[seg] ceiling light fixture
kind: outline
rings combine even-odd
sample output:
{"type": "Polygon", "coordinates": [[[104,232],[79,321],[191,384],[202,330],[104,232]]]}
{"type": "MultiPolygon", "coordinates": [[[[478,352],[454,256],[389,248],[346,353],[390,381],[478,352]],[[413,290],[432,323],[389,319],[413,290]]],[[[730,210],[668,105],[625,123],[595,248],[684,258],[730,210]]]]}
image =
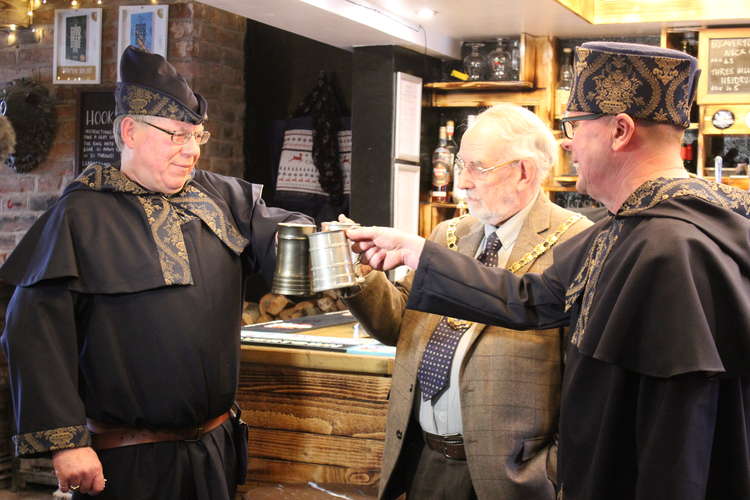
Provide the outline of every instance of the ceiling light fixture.
{"type": "Polygon", "coordinates": [[[429,19],[433,17],[437,12],[429,8],[425,7],[420,9],[417,13],[417,17],[424,19],[429,19]]]}

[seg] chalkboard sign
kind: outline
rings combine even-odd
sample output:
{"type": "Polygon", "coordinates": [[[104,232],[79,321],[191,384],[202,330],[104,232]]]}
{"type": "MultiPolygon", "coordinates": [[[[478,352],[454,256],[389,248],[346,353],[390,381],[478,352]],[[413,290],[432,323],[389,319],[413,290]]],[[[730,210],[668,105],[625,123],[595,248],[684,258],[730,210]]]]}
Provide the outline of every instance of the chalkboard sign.
{"type": "Polygon", "coordinates": [[[700,32],[700,66],[703,71],[700,79],[698,100],[699,104],[742,103],[750,101],[750,29],[744,28],[737,29],[710,29],[700,32]]]}
{"type": "Polygon", "coordinates": [[[708,93],[745,93],[750,92],[750,38],[711,38],[709,42],[708,93]]]}
{"type": "Polygon", "coordinates": [[[112,126],[115,115],[115,102],[112,90],[83,91],[79,92],[78,101],[77,137],[76,158],[76,174],[92,163],[108,165],[119,162],[120,155],[116,147],[113,136],[112,126]]]}

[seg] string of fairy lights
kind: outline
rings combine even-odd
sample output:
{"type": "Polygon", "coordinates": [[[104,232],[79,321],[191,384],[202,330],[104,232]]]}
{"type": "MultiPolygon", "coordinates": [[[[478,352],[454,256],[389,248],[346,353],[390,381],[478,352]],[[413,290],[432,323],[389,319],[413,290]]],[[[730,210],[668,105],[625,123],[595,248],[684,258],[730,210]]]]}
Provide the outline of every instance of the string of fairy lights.
{"type": "MultiPolygon", "coordinates": [[[[6,30],[11,35],[15,35],[15,33],[18,29],[31,28],[32,31],[36,31],[33,26],[34,12],[43,5],[47,5],[47,0],[27,0],[26,7],[26,14],[28,22],[27,27],[20,26],[16,24],[8,24],[1,30],[6,30]]],[[[79,0],[70,0],[69,4],[71,8],[76,9],[80,7],[81,1],[79,0]]],[[[92,0],[92,2],[99,6],[103,5],[103,0],[92,0]]],[[[13,36],[13,40],[9,39],[8,42],[10,43],[15,41],[15,37],[13,36]]]]}

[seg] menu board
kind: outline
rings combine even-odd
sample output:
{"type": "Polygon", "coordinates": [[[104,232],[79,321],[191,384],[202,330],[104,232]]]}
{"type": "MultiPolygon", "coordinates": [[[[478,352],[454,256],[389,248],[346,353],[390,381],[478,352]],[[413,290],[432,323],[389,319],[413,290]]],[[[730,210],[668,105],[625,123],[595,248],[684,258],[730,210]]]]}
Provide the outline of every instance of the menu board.
{"type": "Polygon", "coordinates": [[[741,104],[750,102],[750,28],[713,28],[699,30],[699,66],[702,71],[698,84],[697,101],[699,105],[720,104],[741,104]]]}
{"type": "Polygon", "coordinates": [[[78,100],[78,120],[77,124],[76,173],[80,172],[92,163],[107,165],[119,162],[120,155],[115,144],[112,129],[115,112],[115,102],[112,90],[101,90],[97,91],[81,91],[78,100]]]}
{"type": "Polygon", "coordinates": [[[708,42],[709,53],[708,66],[708,86],[707,93],[712,94],[735,94],[750,93],[750,36],[740,38],[710,38],[708,42]]]}

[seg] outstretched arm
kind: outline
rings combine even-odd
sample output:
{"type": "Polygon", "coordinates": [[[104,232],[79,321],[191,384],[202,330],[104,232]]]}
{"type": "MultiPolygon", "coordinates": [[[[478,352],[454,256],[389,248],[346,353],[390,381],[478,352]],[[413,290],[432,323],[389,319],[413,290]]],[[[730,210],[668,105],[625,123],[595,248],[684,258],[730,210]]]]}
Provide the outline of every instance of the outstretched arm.
{"type": "Polygon", "coordinates": [[[416,270],[425,243],[425,239],[415,235],[396,230],[392,228],[375,227],[347,230],[347,237],[355,242],[353,250],[360,253],[362,261],[378,270],[391,270],[401,265],[405,265],[416,270]]]}

